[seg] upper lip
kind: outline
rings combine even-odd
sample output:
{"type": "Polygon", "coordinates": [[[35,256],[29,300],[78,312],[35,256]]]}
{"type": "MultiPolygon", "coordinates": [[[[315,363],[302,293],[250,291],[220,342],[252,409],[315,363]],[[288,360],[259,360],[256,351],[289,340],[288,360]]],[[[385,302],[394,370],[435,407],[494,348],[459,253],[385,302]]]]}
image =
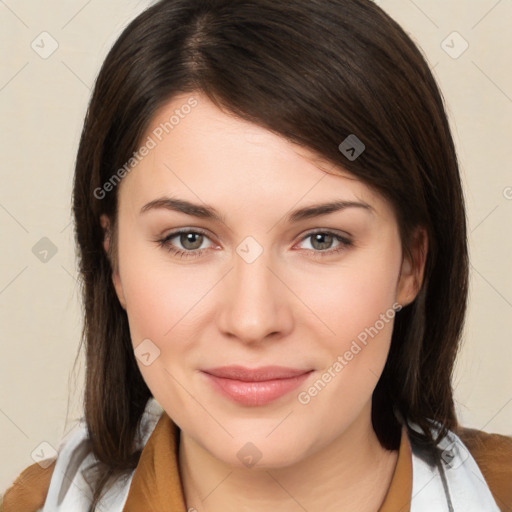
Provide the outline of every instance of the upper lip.
{"type": "Polygon", "coordinates": [[[299,369],[280,366],[266,366],[253,369],[240,366],[226,366],[201,370],[204,372],[214,376],[230,379],[251,382],[268,381],[268,380],[292,378],[312,371],[311,369],[299,369]]]}

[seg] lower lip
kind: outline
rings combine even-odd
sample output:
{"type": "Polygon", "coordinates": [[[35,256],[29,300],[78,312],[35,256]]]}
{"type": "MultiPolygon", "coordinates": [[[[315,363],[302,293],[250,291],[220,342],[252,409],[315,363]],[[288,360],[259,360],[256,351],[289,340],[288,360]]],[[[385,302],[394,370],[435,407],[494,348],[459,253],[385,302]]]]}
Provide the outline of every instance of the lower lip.
{"type": "Polygon", "coordinates": [[[207,373],[203,372],[213,385],[215,389],[225,396],[237,403],[252,406],[259,406],[267,404],[291,392],[303,383],[308,377],[312,371],[295,377],[257,382],[249,382],[218,377],[207,373]]]}

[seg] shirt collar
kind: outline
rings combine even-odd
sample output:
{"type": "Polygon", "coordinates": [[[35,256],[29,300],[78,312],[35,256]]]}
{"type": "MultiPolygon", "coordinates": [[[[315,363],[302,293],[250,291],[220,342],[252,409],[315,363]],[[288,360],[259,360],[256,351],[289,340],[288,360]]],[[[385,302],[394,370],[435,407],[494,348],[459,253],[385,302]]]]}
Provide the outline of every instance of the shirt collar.
{"type": "Polygon", "coordinates": [[[397,463],[395,469],[389,489],[379,512],[410,512],[412,491],[412,452],[410,442],[408,436],[406,426],[402,427],[401,440],[399,450],[397,463]]]}
{"type": "MultiPolygon", "coordinates": [[[[164,411],[143,450],[132,479],[128,495],[123,512],[138,512],[142,510],[172,510],[178,512],[186,512],[185,498],[178,465],[179,429],[164,411]]],[[[403,426],[397,463],[389,489],[379,512],[410,512],[412,484],[412,459],[411,448],[406,429],[403,426]]]]}

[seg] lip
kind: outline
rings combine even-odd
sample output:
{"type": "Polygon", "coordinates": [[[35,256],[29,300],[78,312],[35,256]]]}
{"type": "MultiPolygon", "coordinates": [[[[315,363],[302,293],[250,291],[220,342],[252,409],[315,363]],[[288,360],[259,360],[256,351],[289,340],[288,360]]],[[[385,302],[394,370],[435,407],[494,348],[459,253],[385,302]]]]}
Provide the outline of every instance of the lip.
{"type": "Polygon", "coordinates": [[[252,369],[239,366],[228,366],[224,367],[201,370],[216,390],[236,403],[252,406],[261,406],[276,400],[292,391],[305,381],[313,370],[309,369],[298,369],[279,366],[269,366],[252,369]]]}

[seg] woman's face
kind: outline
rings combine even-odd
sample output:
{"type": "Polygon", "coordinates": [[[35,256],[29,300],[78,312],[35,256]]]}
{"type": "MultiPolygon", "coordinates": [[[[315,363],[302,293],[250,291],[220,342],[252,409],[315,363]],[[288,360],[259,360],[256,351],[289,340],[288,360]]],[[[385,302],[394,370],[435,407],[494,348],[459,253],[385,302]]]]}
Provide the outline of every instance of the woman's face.
{"type": "Polygon", "coordinates": [[[396,310],[413,300],[416,280],[412,266],[402,256],[398,226],[389,203],[341,168],[336,176],[320,170],[311,153],[262,128],[221,112],[202,94],[178,95],[155,116],[144,138],[146,154],[119,184],[118,243],[119,270],[113,276],[118,296],[128,316],[132,340],[139,368],[154,397],[184,433],[218,459],[240,467],[248,455],[269,467],[287,466],[327,446],[358,422],[369,425],[371,397],[387,358],[396,310]],[[270,366],[286,367],[302,375],[277,380],[287,374],[238,375],[221,379],[205,372],[228,366],[240,366],[250,370],[270,366]],[[335,202],[345,206],[331,209],[331,213],[311,210],[313,206],[335,202]]]}

